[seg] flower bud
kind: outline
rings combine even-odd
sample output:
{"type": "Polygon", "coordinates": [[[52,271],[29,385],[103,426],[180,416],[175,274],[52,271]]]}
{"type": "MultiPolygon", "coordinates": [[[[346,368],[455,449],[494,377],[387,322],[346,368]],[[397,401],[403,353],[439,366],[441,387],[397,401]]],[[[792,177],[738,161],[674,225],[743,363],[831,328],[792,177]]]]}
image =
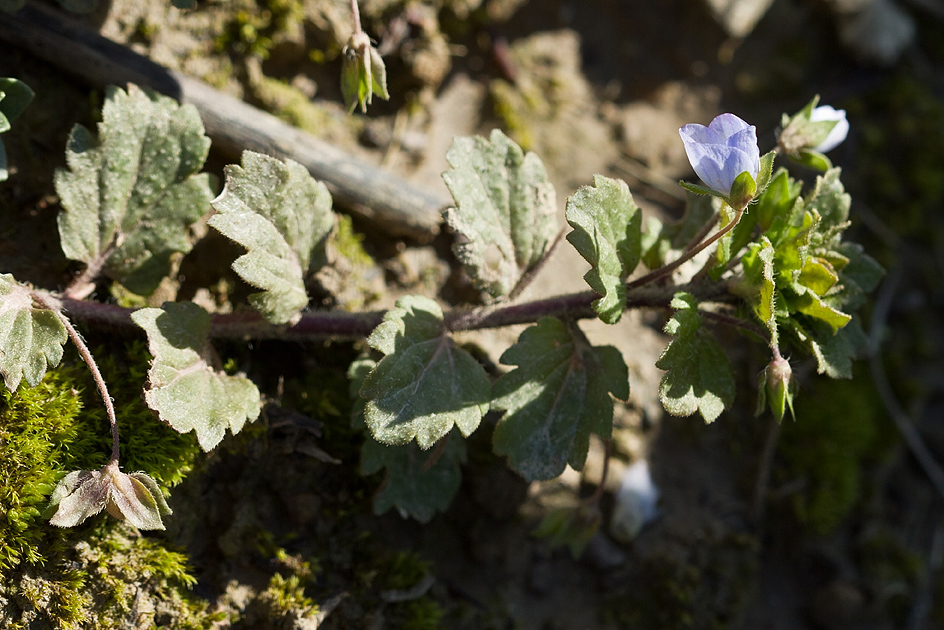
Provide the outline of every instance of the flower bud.
{"type": "Polygon", "coordinates": [[[815,108],[811,113],[809,118],[810,122],[827,122],[831,121],[835,123],[827,136],[812,150],[823,153],[828,152],[843,142],[847,137],[850,127],[847,119],[845,110],[837,110],[832,107],[827,105],[823,105],[815,108]]]}
{"type": "Polygon", "coordinates": [[[792,377],[792,370],[788,361],[775,352],[775,356],[761,374],[758,390],[758,403],[756,415],[761,415],[765,403],[780,423],[783,418],[788,407],[792,416],[794,415],[792,402],[794,385],[792,377]]]}
{"type": "Polygon", "coordinates": [[[819,170],[826,170],[832,166],[824,154],[839,145],[848,136],[849,124],[844,110],[837,110],[830,106],[817,106],[818,96],[812,99],[801,111],[791,117],[784,115],[782,124],[783,130],[778,139],[778,145],[783,152],[792,159],[806,165],[819,170]]]}
{"type": "Polygon", "coordinates": [[[362,31],[353,34],[344,48],[344,57],[342,65],[341,82],[342,97],[351,113],[359,105],[362,112],[366,112],[366,108],[371,102],[374,94],[385,100],[389,99],[386,83],[386,72],[384,63],[378,51],[371,45],[369,37],[362,31]]]}

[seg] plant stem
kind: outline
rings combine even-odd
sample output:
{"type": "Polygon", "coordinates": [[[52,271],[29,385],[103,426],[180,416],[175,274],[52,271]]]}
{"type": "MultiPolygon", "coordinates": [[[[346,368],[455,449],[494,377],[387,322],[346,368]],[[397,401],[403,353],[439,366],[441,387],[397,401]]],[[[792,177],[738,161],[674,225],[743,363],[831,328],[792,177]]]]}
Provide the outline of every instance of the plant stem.
{"type": "Polygon", "coordinates": [[[363,32],[362,29],[359,8],[357,0],[351,0],[351,10],[353,15],[354,25],[354,33],[355,35],[363,32]]]}
{"type": "Polygon", "coordinates": [[[30,295],[36,303],[55,314],[66,330],[69,337],[88,366],[104,403],[107,415],[110,423],[113,441],[111,457],[109,464],[117,464],[119,457],[119,437],[115,410],[104,379],[88,347],[78,332],[63,314],[59,305],[52,301],[50,297],[34,290],[30,295]]]}
{"type": "Polygon", "coordinates": [[[585,505],[590,506],[598,505],[605,491],[605,485],[609,472],[609,467],[612,450],[612,444],[610,439],[603,440],[604,446],[604,451],[603,468],[599,484],[592,495],[586,500],[585,505]]]}
{"type": "Polygon", "coordinates": [[[747,206],[745,206],[737,210],[736,215],[730,223],[700,244],[686,251],[680,258],[641,277],[627,284],[627,288],[631,289],[646,285],[669,275],[686,262],[691,259],[724,236],[734,228],[740,220],[747,206]]]}
{"type": "MultiPolygon", "coordinates": [[[[300,342],[326,340],[350,340],[363,338],[369,335],[383,319],[385,311],[371,311],[356,313],[337,311],[315,311],[304,313],[300,322],[292,327],[270,324],[253,310],[229,314],[214,314],[211,321],[210,338],[248,339],[280,339],[300,342]]],[[[591,302],[600,297],[593,290],[515,304],[503,304],[472,309],[454,309],[445,313],[445,327],[451,331],[470,331],[532,323],[544,316],[578,319],[596,318],[591,302]]],[[[667,307],[677,291],[689,292],[701,301],[723,303],[736,302],[739,298],[729,291],[729,282],[681,285],[637,287],[627,291],[626,309],[667,307]]],[[[88,301],[63,298],[62,303],[66,311],[75,320],[107,328],[115,332],[135,333],[141,331],[129,318],[134,309],[88,301]]]]}

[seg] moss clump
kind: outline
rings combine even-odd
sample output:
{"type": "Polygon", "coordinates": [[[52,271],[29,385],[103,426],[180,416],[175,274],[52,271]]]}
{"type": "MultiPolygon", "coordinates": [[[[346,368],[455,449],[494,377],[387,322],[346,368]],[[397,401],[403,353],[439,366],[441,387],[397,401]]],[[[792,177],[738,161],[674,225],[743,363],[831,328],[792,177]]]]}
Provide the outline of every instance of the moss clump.
{"type": "Polygon", "coordinates": [[[860,494],[862,466],[880,456],[880,443],[895,443],[881,439],[878,412],[882,407],[869,383],[857,380],[816,383],[796,398],[796,422],[785,422],[778,447],[779,465],[774,477],[778,486],[803,480],[803,489],[791,495],[792,510],[798,521],[819,535],[832,531],[851,510],[860,494]]]}
{"type": "MultiPolygon", "coordinates": [[[[95,470],[104,465],[111,447],[110,428],[85,364],[66,363],[49,373],[37,387],[20,387],[16,392],[0,391],[0,515],[0,606],[0,628],[71,627],[119,628],[148,614],[170,628],[203,628],[206,604],[190,597],[186,589],[194,583],[182,554],[167,549],[158,539],[141,537],[133,528],[108,516],[96,516],[79,528],[61,529],[48,525],[44,511],[50,493],[64,473],[73,470],[95,470]]],[[[100,366],[115,400],[122,440],[122,461],[126,470],[145,470],[163,487],[177,485],[191,469],[200,450],[192,436],[182,436],[159,422],[140,400],[148,359],[143,343],[134,343],[117,352],[98,351],[100,366]]]]}

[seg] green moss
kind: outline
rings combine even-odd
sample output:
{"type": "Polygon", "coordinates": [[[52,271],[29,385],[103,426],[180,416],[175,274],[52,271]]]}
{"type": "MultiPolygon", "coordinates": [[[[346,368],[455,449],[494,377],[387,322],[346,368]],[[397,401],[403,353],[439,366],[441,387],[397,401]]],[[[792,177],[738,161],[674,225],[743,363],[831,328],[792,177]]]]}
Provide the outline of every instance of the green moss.
{"type": "Polygon", "coordinates": [[[239,10],[234,11],[233,17],[227,24],[223,32],[215,37],[214,46],[218,52],[229,51],[242,55],[253,56],[265,59],[283,34],[299,27],[304,18],[304,3],[300,0],[268,0],[264,2],[241,2],[239,10]]]}
{"type": "Polygon", "coordinates": [[[816,381],[800,392],[795,404],[797,421],[785,421],[782,431],[777,453],[780,464],[775,472],[775,483],[779,485],[802,482],[802,489],[791,495],[791,505],[796,518],[815,533],[822,534],[832,531],[851,510],[860,495],[862,467],[881,455],[882,444],[894,443],[894,437],[881,434],[879,411],[883,408],[870,383],[862,378],[848,381],[816,381]]]}
{"type": "MultiPolygon", "coordinates": [[[[0,520],[0,628],[74,628],[93,623],[95,628],[122,628],[146,614],[162,620],[161,625],[176,628],[207,627],[206,603],[192,598],[186,590],[194,584],[183,554],[169,549],[158,539],[144,537],[125,523],[104,515],[94,517],[82,526],[65,530],[49,525],[43,513],[55,483],[69,470],[94,470],[104,465],[111,448],[110,428],[86,366],[67,359],[59,368],[49,371],[39,386],[19,388],[15,393],[0,390],[0,520]]],[[[140,400],[146,376],[148,357],[143,343],[137,342],[111,352],[99,348],[95,353],[116,405],[122,441],[122,461],[126,470],[144,470],[165,488],[178,484],[191,469],[200,450],[192,436],[182,436],[159,422],[140,400]]]]}

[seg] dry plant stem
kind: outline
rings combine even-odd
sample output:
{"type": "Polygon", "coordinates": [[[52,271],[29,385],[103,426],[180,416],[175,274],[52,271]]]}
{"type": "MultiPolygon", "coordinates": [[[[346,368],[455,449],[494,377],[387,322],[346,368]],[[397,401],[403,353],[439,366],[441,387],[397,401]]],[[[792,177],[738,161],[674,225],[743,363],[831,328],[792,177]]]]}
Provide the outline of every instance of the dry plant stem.
{"type": "Polygon", "coordinates": [[[888,412],[912,453],[938,493],[944,496],[944,472],[924,443],[913,423],[896,398],[886,375],[881,359],[880,346],[880,337],[888,316],[897,286],[902,276],[901,267],[896,267],[885,280],[876,301],[869,333],[870,358],[869,365],[874,385],[888,412]]]}
{"type": "Polygon", "coordinates": [[[90,351],[81,336],[71,323],[62,313],[60,309],[47,296],[35,291],[30,294],[34,301],[56,315],[65,328],[69,337],[88,366],[102,398],[110,424],[113,440],[111,457],[109,464],[117,464],[119,457],[119,437],[115,410],[104,379],[90,351]]]}
{"type": "Polygon", "coordinates": [[[631,289],[646,285],[668,276],[684,263],[693,258],[701,252],[712,245],[729,232],[738,224],[747,206],[738,209],[735,218],[726,226],[696,246],[686,251],[680,258],[641,277],[627,284],[627,288],[631,289]]]}

